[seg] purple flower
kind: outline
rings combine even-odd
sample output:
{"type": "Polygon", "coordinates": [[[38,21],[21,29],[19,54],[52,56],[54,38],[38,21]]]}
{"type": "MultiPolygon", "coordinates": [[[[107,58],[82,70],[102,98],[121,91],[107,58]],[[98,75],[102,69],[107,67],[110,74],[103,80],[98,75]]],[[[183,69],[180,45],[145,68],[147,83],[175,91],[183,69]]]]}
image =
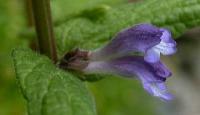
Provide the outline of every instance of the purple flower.
{"type": "Polygon", "coordinates": [[[86,73],[91,74],[95,73],[104,74],[114,74],[130,78],[134,78],[138,79],[142,82],[144,89],[150,93],[151,95],[156,96],[164,100],[168,100],[172,99],[172,95],[168,92],[166,87],[164,83],[167,77],[171,76],[171,72],[169,70],[163,63],[159,61],[155,63],[150,63],[146,62],[142,56],[125,56],[127,57],[123,57],[110,60],[102,61],[96,61],[90,62],[88,66],[83,70],[86,73]]]}
{"type": "Polygon", "coordinates": [[[74,52],[68,53],[62,60],[59,67],[83,71],[86,74],[97,74],[95,73],[104,74],[114,74],[131,78],[135,78],[141,81],[143,85],[144,89],[152,95],[160,98],[164,100],[168,100],[172,99],[172,95],[167,91],[165,84],[166,79],[171,76],[171,72],[160,60],[160,53],[164,55],[173,55],[176,51],[176,42],[172,39],[171,34],[168,30],[161,28],[156,27],[150,24],[141,24],[124,30],[120,32],[104,47],[92,52],[83,51],[77,50],[74,52]]]}
{"type": "Polygon", "coordinates": [[[176,43],[171,37],[171,33],[167,30],[162,28],[158,28],[150,24],[140,24],[133,27],[126,29],[121,32],[120,32],[113,38],[111,42],[106,45],[106,46],[91,53],[91,55],[90,59],[93,60],[98,60],[107,59],[124,56],[124,55],[128,55],[132,53],[140,53],[144,54],[144,57],[147,62],[151,62],[151,63],[159,61],[161,52],[164,55],[171,55],[175,53],[176,51],[176,43]]]}
{"type": "Polygon", "coordinates": [[[149,92],[151,95],[159,97],[164,100],[168,100],[172,99],[172,95],[168,92],[166,87],[164,83],[171,74],[170,70],[160,61],[160,53],[164,55],[173,55],[176,51],[176,42],[172,39],[171,34],[168,30],[161,28],[156,27],[150,24],[140,24],[133,27],[124,30],[118,33],[106,46],[95,51],[90,53],[89,58],[90,62],[87,67],[83,71],[86,73],[95,73],[116,74],[121,76],[125,76],[131,78],[135,78],[135,77],[141,81],[145,90],[149,92]]]}

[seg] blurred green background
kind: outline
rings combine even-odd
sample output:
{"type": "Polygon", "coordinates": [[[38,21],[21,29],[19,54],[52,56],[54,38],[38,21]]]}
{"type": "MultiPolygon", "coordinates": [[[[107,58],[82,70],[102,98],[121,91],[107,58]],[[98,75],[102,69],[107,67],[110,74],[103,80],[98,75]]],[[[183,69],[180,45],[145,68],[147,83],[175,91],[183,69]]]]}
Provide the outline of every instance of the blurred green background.
{"type": "MultiPolygon", "coordinates": [[[[196,28],[186,33],[179,39],[177,41],[179,45],[178,46],[179,51],[173,58],[169,58],[163,59],[172,70],[174,74],[168,81],[170,91],[177,97],[173,102],[163,102],[151,96],[143,90],[142,86],[139,81],[121,78],[109,77],[100,81],[92,83],[88,83],[88,87],[91,89],[91,93],[95,98],[98,114],[99,115],[168,115],[200,115],[200,74],[199,70],[200,66],[200,55],[199,51],[200,47],[199,42],[200,29],[196,28]]],[[[26,3],[25,0],[0,0],[0,115],[26,115],[26,103],[22,96],[18,87],[15,79],[15,75],[12,61],[10,55],[12,49],[19,46],[29,46],[28,39],[24,39],[23,32],[29,27],[28,21],[27,10],[25,6],[26,3]]],[[[63,0],[63,2],[57,2],[56,0],[52,0],[53,16],[53,20],[59,20],[56,18],[65,15],[70,15],[77,12],[83,8],[80,2],[74,3],[71,7],[70,4],[74,1],[67,0],[63,0]],[[66,7],[66,3],[68,7],[70,6],[67,12],[62,12],[62,7],[66,7]],[[56,9],[55,5],[60,5],[61,9],[56,9]]],[[[100,3],[104,2],[113,6],[134,1],[128,0],[113,0],[114,2],[110,0],[106,1],[97,0],[91,1],[87,7],[94,2],[100,3]]]]}

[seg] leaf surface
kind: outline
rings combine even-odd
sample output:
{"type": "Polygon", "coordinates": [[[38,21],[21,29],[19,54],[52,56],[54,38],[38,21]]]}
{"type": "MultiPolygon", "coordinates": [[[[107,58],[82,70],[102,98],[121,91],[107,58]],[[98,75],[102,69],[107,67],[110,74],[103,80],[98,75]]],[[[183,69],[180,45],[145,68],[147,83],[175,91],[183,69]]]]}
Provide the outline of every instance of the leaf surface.
{"type": "MultiPolygon", "coordinates": [[[[139,23],[151,23],[155,25],[169,29],[172,33],[174,38],[177,38],[187,30],[191,28],[196,27],[200,24],[200,14],[199,16],[200,8],[200,0],[144,0],[146,1],[135,3],[131,3],[112,8],[107,8],[109,9],[103,8],[101,10],[105,9],[103,13],[94,20],[88,13],[91,12],[87,11],[87,15],[84,11],[83,14],[76,17],[71,18],[59,25],[55,27],[56,33],[58,50],[61,55],[66,51],[71,49],[77,47],[88,49],[94,49],[100,47],[111,39],[120,31],[124,29],[132,26],[139,23]]],[[[93,15],[95,10],[90,10],[93,15]]]]}
{"type": "Polygon", "coordinates": [[[26,49],[15,49],[12,54],[14,61],[15,68],[17,77],[17,81],[25,98],[27,102],[28,110],[29,115],[95,115],[95,107],[91,96],[86,88],[85,84],[71,74],[63,71],[55,67],[47,57],[34,53],[30,50],[26,49]]]}

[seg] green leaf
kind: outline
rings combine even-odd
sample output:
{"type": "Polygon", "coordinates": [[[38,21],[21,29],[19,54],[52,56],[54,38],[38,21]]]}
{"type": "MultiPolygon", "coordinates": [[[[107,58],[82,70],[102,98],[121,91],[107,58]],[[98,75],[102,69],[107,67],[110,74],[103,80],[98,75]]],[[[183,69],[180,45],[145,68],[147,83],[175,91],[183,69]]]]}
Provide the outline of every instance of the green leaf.
{"type": "Polygon", "coordinates": [[[64,20],[71,16],[73,16],[81,12],[82,10],[89,9],[100,6],[105,5],[109,5],[113,6],[123,3],[128,2],[125,0],[72,0],[74,1],[68,0],[51,0],[51,6],[54,22],[58,23],[59,22],[64,20]]]}
{"type": "Polygon", "coordinates": [[[30,50],[26,49],[15,49],[12,54],[14,61],[15,68],[17,77],[17,81],[25,98],[27,102],[28,110],[29,115],[95,115],[95,107],[92,98],[89,94],[88,90],[86,88],[85,84],[71,74],[63,71],[55,67],[52,63],[47,57],[34,53],[30,50]]]}
{"type": "Polygon", "coordinates": [[[140,23],[150,23],[154,24],[158,26],[167,28],[172,31],[174,39],[176,38],[184,32],[189,29],[200,25],[200,14],[199,16],[200,8],[200,0],[145,0],[147,1],[140,2],[133,4],[128,4],[116,7],[117,8],[111,8],[107,9],[105,13],[101,17],[96,20],[91,19],[90,17],[85,16],[80,16],[69,19],[64,23],[56,27],[57,46],[60,54],[63,54],[67,50],[77,47],[88,49],[93,49],[97,48],[101,46],[108,41],[118,32],[123,29],[134,25],[140,23]]]}

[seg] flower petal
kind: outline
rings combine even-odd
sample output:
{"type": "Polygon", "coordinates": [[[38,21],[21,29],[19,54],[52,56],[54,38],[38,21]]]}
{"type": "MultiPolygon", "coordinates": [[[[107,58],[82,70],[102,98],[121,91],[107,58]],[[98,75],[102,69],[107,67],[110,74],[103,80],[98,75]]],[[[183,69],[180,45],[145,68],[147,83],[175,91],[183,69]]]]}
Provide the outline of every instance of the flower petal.
{"type": "Polygon", "coordinates": [[[151,49],[147,51],[144,57],[145,61],[152,63],[157,62],[160,60],[160,52],[153,49],[151,49]]]}
{"type": "Polygon", "coordinates": [[[170,43],[167,43],[161,42],[159,45],[155,46],[155,50],[156,50],[163,54],[164,55],[171,55],[175,53],[176,53],[177,50],[176,47],[169,47],[170,43]]]}
{"type": "Polygon", "coordinates": [[[161,83],[156,82],[150,83],[152,82],[148,83],[150,82],[145,83],[144,81],[143,85],[144,89],[152,95],[160,98],[163,100],[172,100],[173,99],[173,95],[169,93],[166,86],[163,82],[161,83]]]}
{"type": "Polygon", "coordinates": [[[173,39],[171,35],[171,32],[166,29],[162,28],[160,29],[162,32],[161,40],[166,43],[170,43],[172,44],[169,46],[174,47],[176,46],[176,43],[173,39]]]}
{"type": "Polygon", "coordinates": [[[130,78],[135,78],[139,79],[143,83],[143,87],[151,94],[153,95],[167,100],[170,99],[170,95],[167,91],[163,84],[165,81],[167,77],[171,76],[171,72],[166,68],[166,66],[159,61],[156,63],[150,63],[146,62],[142,56],[126,56],[128,57],[123,57],[115,59],[108,61],[104,61],[90,62],[87,68],[84,69],[84,72],[87,73],[95,73],[114,74],[127,77],[130,78]]]}
{"type": "Polygon", "coordinates": [[[150,24],[140,24],[135,26],[124,30],[120,32],[113,38],[111,42],[106,45],[106,46],[91,53],[90,59],[93,60],[102,60],[119,57],[134,52],[140,52],[145,53],[147,49],[148,49],[160,43],[161,39],[160,38],[162,35],[162,31],[158,28],[150,24]]]}
{"type": "Polygon", "coordinates": [[[165,78],[161,76],[156,75],[156,71],[154,67],[160,67],[157,65],[158,66],[154,66],[157,64],[152,65],[149,63],[145,62],[142,56],[127,56],[129,57],[124,57],[115,59],[108,61],[94,61],[90,62],[86,68],[83,70],[87,73],[104,73],[115,74],[124,76],[128,77],[132,77],[131,78],[136,75],[137,76],[141,78],[139,79],[144,79],[150,82],[155,81],[165,81],[165,78]]]}
{"type": "Polygon", "coordinates": [[[176,42],[172,39],[171,34],[168,30],[162,28],[162,29],[159,30],[162,31],[162,35],[160,39],[161,39],[160,43],[149,49],[148,49],[146,54],[145,55],[145,59],[147,62],[154,63],[158,61],[159,60],[158,57],[158,53],[160,56],[160,53],[164,55],[171,55],[175,53],[176,53],[177,49],[176,48],[176,42]]]}
{"type": "Polygon", "coordinates": [[[154,71],[156,74],[157,75],[161,77],[166,78],[170,77],[172,74],[170,70],[160,61],[159,61],[155,63],[151,63],[151,65],[154,69],[154,71]]]}

